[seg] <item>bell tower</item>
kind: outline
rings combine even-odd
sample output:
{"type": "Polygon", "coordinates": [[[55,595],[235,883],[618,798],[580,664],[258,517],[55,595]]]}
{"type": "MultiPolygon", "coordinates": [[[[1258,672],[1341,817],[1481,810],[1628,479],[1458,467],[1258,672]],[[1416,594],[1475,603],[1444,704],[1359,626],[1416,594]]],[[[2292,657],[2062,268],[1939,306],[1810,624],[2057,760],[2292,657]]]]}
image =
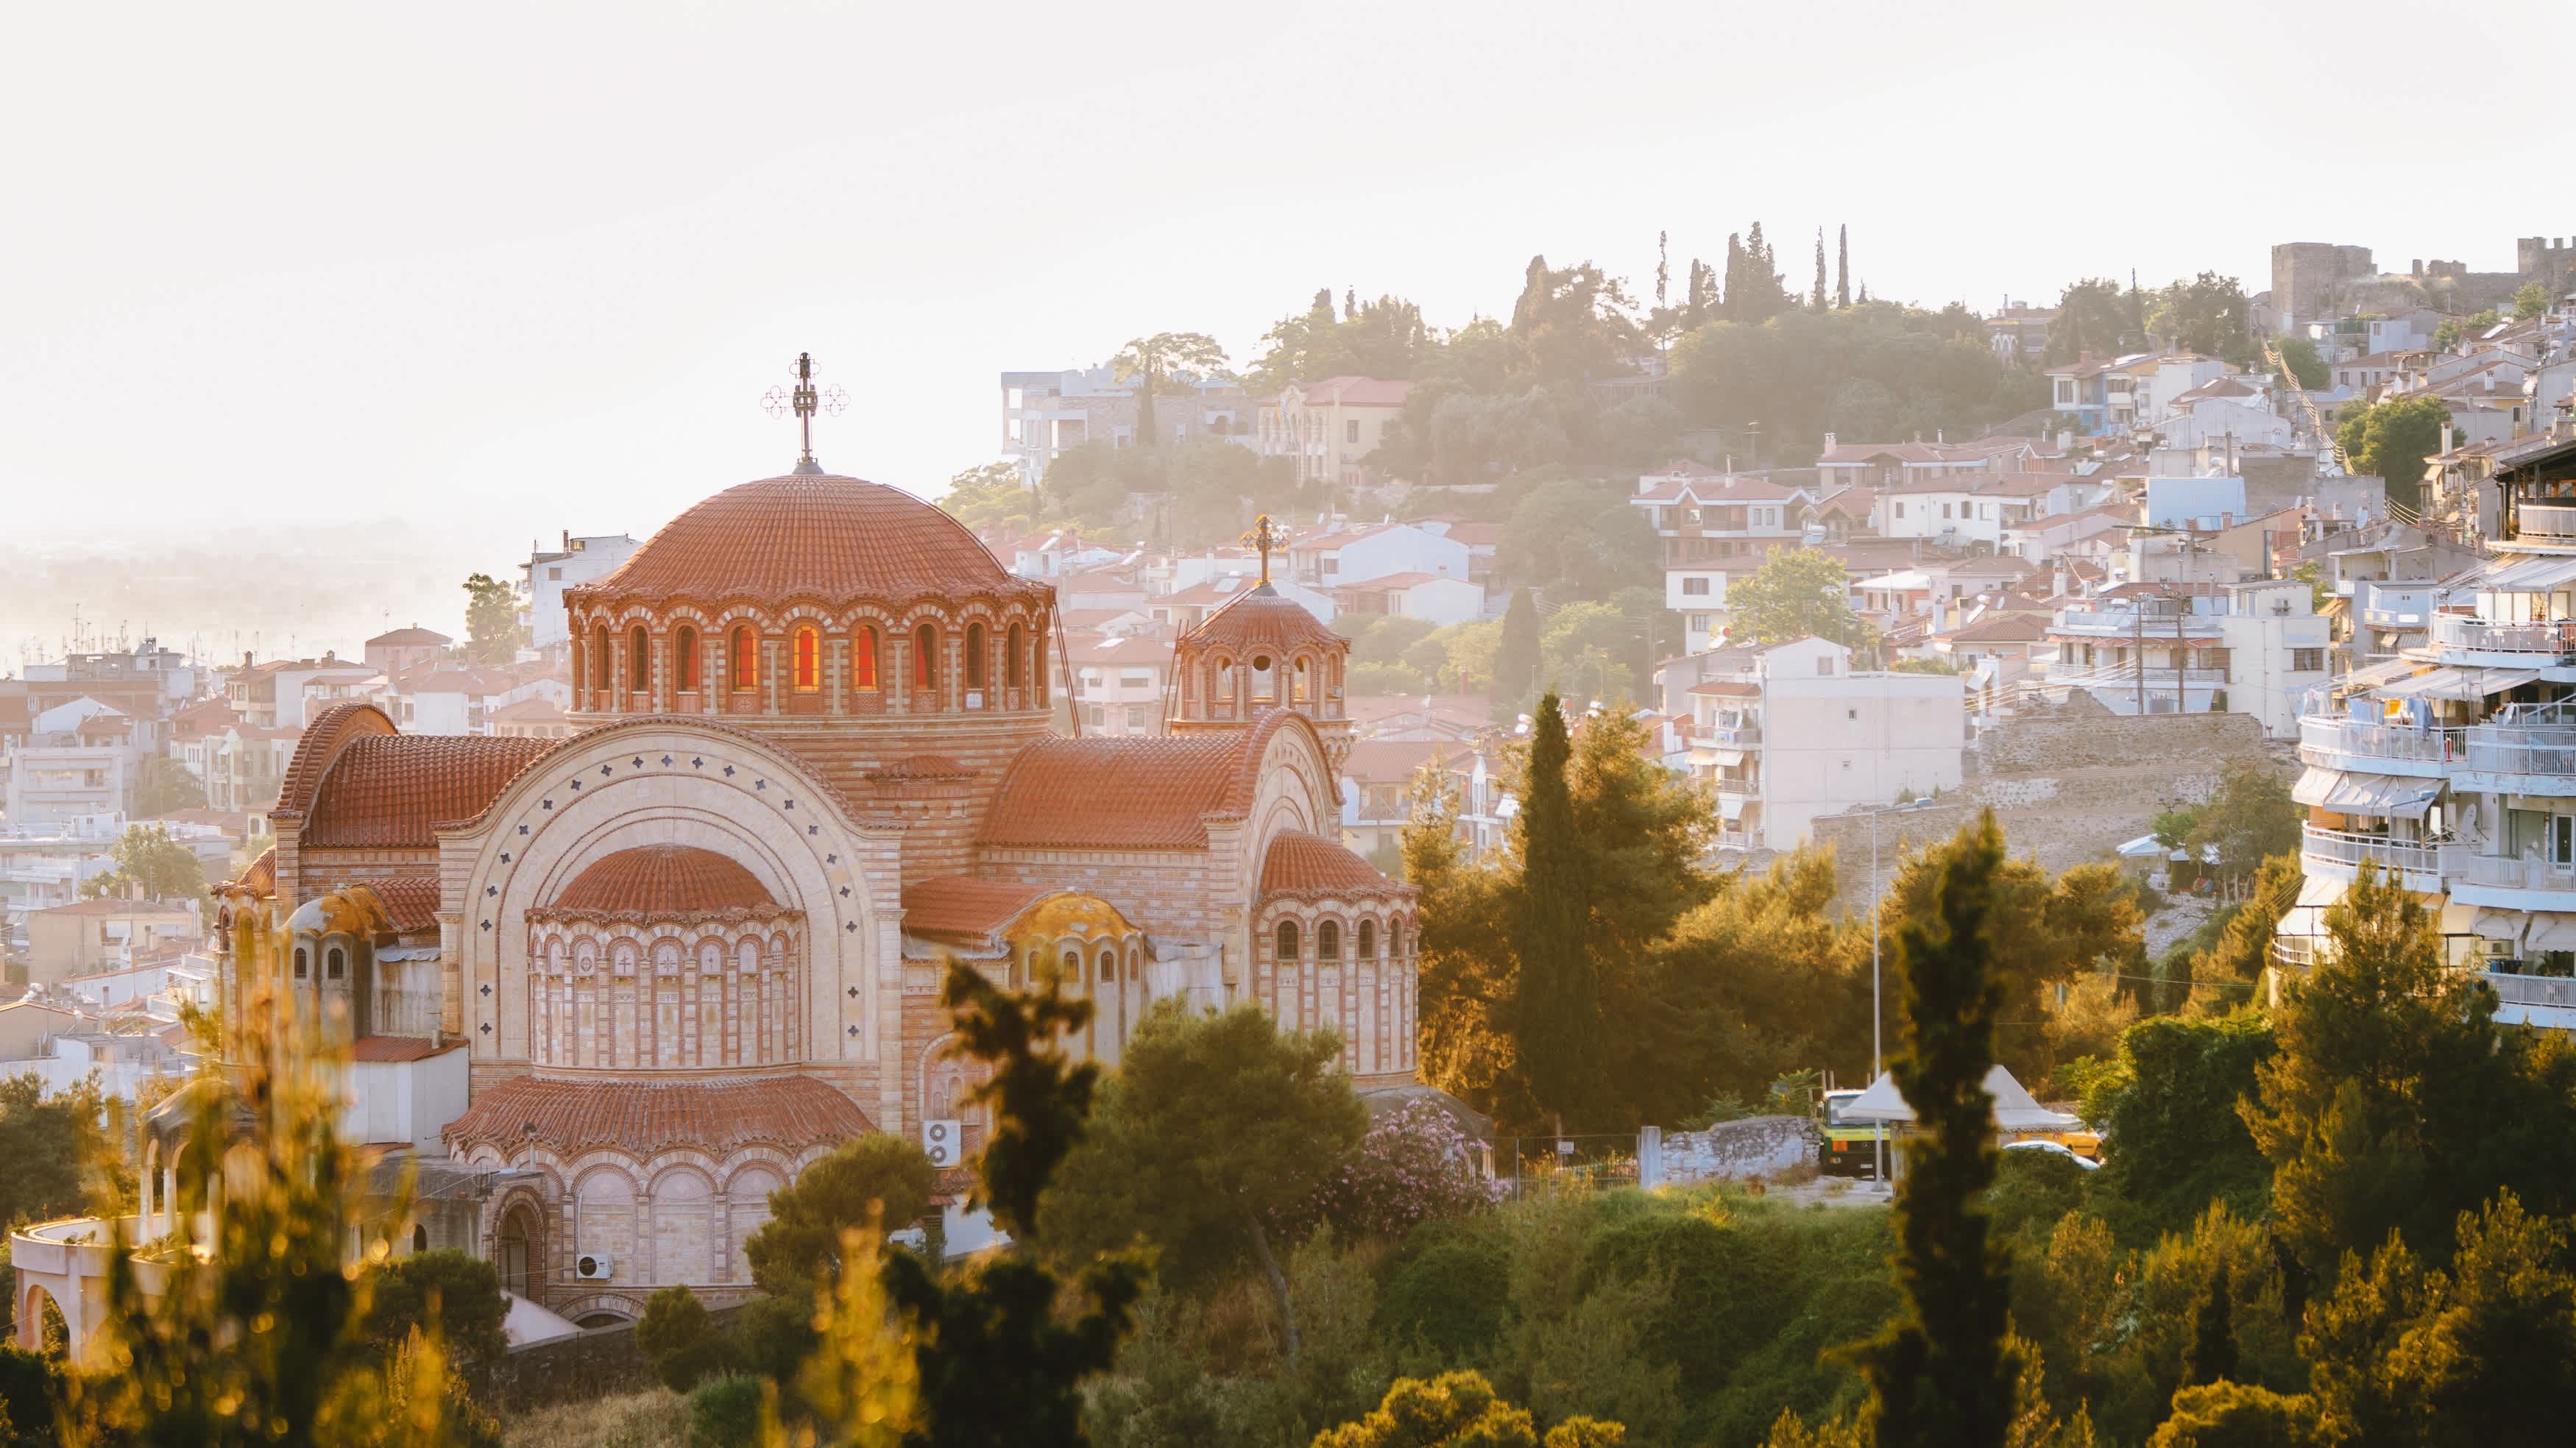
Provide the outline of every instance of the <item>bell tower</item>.
{"type": "Polygon", "coordinates": [[[1322,738],[1330,761],[1338,771],[1348,756],[1352,736],[1343,705],[1348,643],[1295,601],[1278,592],[1270,578],[1270,555],[1286,538],[1265,514],[1245,538],[1261,555],[1260,578],[1175,641],[1173,689],[1166,728],[1175,736],[1247,727],[1268,709],[1286,707],[1309,718],[1322,738]]]}

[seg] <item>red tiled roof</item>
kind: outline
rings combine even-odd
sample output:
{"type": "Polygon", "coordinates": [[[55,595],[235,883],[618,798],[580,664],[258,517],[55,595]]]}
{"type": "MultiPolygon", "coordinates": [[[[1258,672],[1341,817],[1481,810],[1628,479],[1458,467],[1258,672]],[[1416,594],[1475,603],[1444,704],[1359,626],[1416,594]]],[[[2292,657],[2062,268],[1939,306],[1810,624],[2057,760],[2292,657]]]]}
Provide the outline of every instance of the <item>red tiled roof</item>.
{"type": "Polygon", "coordinates": [[[773,897],[743,865],[725,856],[702,848],[672,845],[651,845],[625,849],[606,856],[586,867],[549,902],[548,911],[604,915],[648,915],[652,917],[777,908],[773,897]]]}
{"type": "Polygon", "coordinates": [[[352,1043],[351,1060],[363,1063],[402,1063],[422,1060],[462,1048],[464,1043],[460,1041],[442,1045],[429,1038],[387,1035],[372,1035],[359,1038],[352,1043]]]}
{"type": "Polygon", "coordinates": [[[1304,831],[1283,830],[1272,838],[1264,854],[1259,893],[1264,897],[1292,896],[1310,899],[1399,898],[1419,893],[1412,887],[1391,880],[1340,844],[1304,831]]]}
{"type": "Polygon", "coordinates": [[[1284,652],[1303,645],[1333,651],[1347,649],[1347,641],[1335,634],[1303,606],[1278,593],[1272,586],[1264,583],[1241,594],[1181,637],[1181,642],[1205,648],[1228,647],[1243,651],[1263,647],[1284,652]]]}
{"type": "Polygon", "coordinates": [[[434,827],[470,819],[486,808],[511,779],[562,741],[480,736],[378,735],[353,739],[339,750],[315,790],[298,840],[303,848],[435,848],[434,827]]]}
{"type": "Polygon", "coordinates": [[[488,1143],[506,1153],[540,1144],[562,1158],[603,1147],[641,1158],[678,1147],[698,1147],[720,1158],[748,1145],[769,1144],[792,1151],[849,1140],[875,1130],[868,1118],[848,1096],[823,1081],[799,1075],[709,1082],[655,1080],[573,1081],[518,1078],[478,1091],[467,1111],[444,1128],[444,1139],[455,1150],[488,1143]]]}
{"type": "Polygon", "coordinates": [[[493,722],[561,722],[567,717],[563,708],[552,700],[543,696],[532,696],[495,709],[488,716],[493,722]]]}
{"type": "Polygon", "coordinates": [[[1240,739],[1226,734],[1182,737],[1050,738],[1036,741],[1019,753],[1000,787],[979,839],[987,846],[1134,849],[1198,849],[1207,844],[1203,816],[1219,809],[1238,770],[1240,739]]]}
{"type": "Polygon", "coordinates": [[[332,705],[311,718],[281,781],[274,813],[298,816],[310,807],[324,775],[336,757],[336,751],[346,740],[371,735],[390,736],[398,732],[390,717],[374,705],[351,701],[332,705]]]}
{"type": "Polygon", "coordinates": [[[366,640],[365,647],[399,647],[446,646],[454,641],[449,637],[433,630],[415,627],[393,630],[366,640]]]}
{"type": "Polygon", "coordinates": [[[236,885],[256,896],[266,896],[274,894],[276,887],[276,849],[272,844],[244,870],[236,885]]]}
{"type": "Polygon", "coordinates": [[[813,598],[833,606],[861,599],[904,601],[927,596],[1049,596],[1046,586],[1010,575],[969,529],[933,505],[898,489],[844,476],[808,474],[773,477],[736,486],[694,505],[657,532],[605,578],[567,591],[578,602],[813,598]]]}
{"type": "Polygon", "coordinates": [[[983,941],[1005,928],[1050,891],[1037,886],[959,876],[944,876],[918,880],[902,889],[903,929],[906,933],[928,937],[983,941]]]}
{"type": "Polygon", "coordinates": [[[398,876],[363,882],[384,904],[392,927],[399,934],[433,931],[437,928],[436,912],[440,903],[440,885],[434,874],[398,876]]]}
{"type": "Polygon", "coordinates": [[[1350,745],[1342,771],[1345,776],[1359,782],[1407,781],[1436,757],[1456,768],[1465,766],[1473,754],[1458,743],[1436,740],[1359,740],[1350,745]]]}

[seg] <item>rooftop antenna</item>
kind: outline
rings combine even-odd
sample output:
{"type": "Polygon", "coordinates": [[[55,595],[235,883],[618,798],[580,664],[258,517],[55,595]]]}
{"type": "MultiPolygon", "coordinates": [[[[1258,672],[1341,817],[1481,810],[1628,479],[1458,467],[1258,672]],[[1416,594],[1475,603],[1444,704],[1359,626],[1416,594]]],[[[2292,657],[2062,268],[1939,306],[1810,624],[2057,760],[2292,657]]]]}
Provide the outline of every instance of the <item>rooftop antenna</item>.
{"type": "Polygon", "coordinates": [[[793,470],[795,474],[818,475],[823,471],[816,462],[811,445],[811,421],[817,410],[836,417],[847,409],[847,394],[837,385],[826,385],[818,389],[814,382],[810,353],[800,353],[795,366],[796,383],[792,389],[772,387],[762,397],[762,406],[771,416],[784,416],[791,412],[799,419],[801,448],[799,461],[793,470]]]}

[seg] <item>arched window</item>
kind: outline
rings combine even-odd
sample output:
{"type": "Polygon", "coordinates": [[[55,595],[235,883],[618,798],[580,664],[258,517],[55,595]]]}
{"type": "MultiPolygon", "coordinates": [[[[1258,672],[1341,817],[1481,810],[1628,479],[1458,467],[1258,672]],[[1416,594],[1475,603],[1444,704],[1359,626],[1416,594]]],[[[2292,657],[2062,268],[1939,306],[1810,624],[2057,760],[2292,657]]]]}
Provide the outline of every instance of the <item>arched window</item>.
{"type": "Polygon", "coordinates": [[[1363,962],[1373,959],[1375,955],[1375,925],[1373,920],[1364,919],[1357,925],[1355,958],[1363,962]]]}
{"type": "Polygon", "coordinates": [[[1276,933],[1276,958],[1281,964],[1295,963],[1299,954],[1299,935],[1297,923],[1292,920],[1282,920],[1278,925],[1276,933]]]}
{"type": "Polygon", "coordinates": [[[678,629],[675,638],[676,690],[683,693],[695,693],[698,688],[698,636],[694,629],[685,625],[678,629]]]}
{"type": "Polygon", "coordinates": [[[755,630],[746,624],[733,629],[730,653],[730,663],[733,689],[738,692],[754,691],[758,685],[757,640],[755,630]]]}
{"type": "Polygon", "coordinates": [[[1047,662],[1049,649],[1048,632],[1041,624],[1033,630],[1031,655],[1033,668],[1032,683],[1040,703],[1044,703],[1048,696],[1051,676],[1047,662]]]}
{"type": "Polygon", "coordinates": [[[1338,923],[1328,920],[1318,924],[1316,935],[1319,960],[1326,963],[1337,963],[1340,958],[1340,933],[1338,923]]]}
{"type": "Polygon", "coordinates": [[[852,688],[862,690],[877,689],[877,633],[871,625],[860,625],[853,631],[851,672],[852,688]]]}
{"type": "Polygon", "coordinates": [[[925,690],[935,689],[937,682],[937,654],[939,646],[939,635],[935,624],[922,623],[916,631],[912,681],[916,687],[925,690]]]}
{"type": "Polygon", "coordinates": [[[1114,949],[1104,949],[1099,956],[1097,963],[1099,980],[1103,985],[1114,984],[1118,978],[1118,959],[1114,949]]]}
{"type": "Polygon", "coordinates": [[[811,624],[798,627],[793,636],[793,672],[794,688],[801,693],[818,690],[820,682],[819,634],[811,624]]]}
{"type": "Polygon", "coordinates": [[[1084,978],[1083,962],[1079,950],[1068,948],[1064,953],[1062,959],[1062,979],[1067,985],[1079,986],[1084,978]]]}
{"type": "Polygon", "coordinates": [[[979,621],[968,624],[964,642],[964,688],[981,692],[988,685],[985,669],[985,628],[979,621]]]}
{"type": "Polygon", "coordinates": [[[1020,624],[1014,623],[1008,627],[1006,635],[1005,680],[1007,686],[1015,688],[1022,685],[1025,677],[1024,642],[1024,630],[1020,624]]]}
{"type": "Polygon", "coordinates": [[[1235,686],[1234,667],[1230,659],[1219,657],[1214,662],[1215,680],[1211,697],[1218,702],[1232,702],[1235,696],[1235,686]]]}
{"type": "Polygon", "coordinates": [[[412,1252],[421,1253],[429,1251],[429,1237],[425,1224],[415,1224],[412,1236],[412,1252]]]}
{"type": "Polygon", "coordinates": [[[344,980],[346,973],[346,954],[340,947],[332,947],[326,951],[325,957],[326,967],[326,978],[332,980],[344,980]]]}
{"type": "Polygon", "coordinates": [[[639,625],[631,630],[629,643],[630,653],[630,688],[636,692],[649,691],[651,677],[649,641],[645,628],[639,625]]]}
{"type": "Polygon", "coordinates": [[[1266,703],[1277,702],[1277,681],[1272,659],[1265,655],[1257,655],[1252,660],[1252,683],[1251,694],[1254,701],[1266,703]]]}
{"type": "Polygon", "coordinates": [[[1292,696],[1294,702],[1302,704],[1310,700],[1310,673],[1309,660],[1301,656],[1295,660],[1292,673],[1292,696]]]}
{"type": "Polygon", "coordinates": [[[609,689],[612,685],[612,666],[609,634],[603,626],[594,629],[592,644],[592,687],[601,690],[609,689]]]}
{"type": "Polygon", "coordinates": [[[300,946],[293,951],[293,974],[296,979],[308,979],[310,974],[309,957],[307,950],[300,946]]]}

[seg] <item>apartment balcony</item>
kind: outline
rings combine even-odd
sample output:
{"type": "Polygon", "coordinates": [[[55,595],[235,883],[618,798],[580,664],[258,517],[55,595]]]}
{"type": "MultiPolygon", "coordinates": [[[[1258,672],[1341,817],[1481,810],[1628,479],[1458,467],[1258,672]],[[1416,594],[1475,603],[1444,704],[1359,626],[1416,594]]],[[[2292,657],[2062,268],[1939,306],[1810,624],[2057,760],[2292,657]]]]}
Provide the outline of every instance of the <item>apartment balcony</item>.
{"type": "Polygon", "coordinates": [[[2215,616],[2147,614],[2143,618],[2135,611],[2068,609],[2061,612],[2054,626],[2061,630],[2106,638],[2135,639],[2142,636],[2149,642],[2176,638],[2178,624],[2185,639],[2217,639],[2221,631],[2215,616]]]}
{"type": "Polygon", "coordinates": [[[1761,739],[1761,726],[1757,723],[1748,722],[1736,725],[1717,725],[1696,727],[1689,732],[1688,739],[1692,747],[1706,748],[1743,749],[1760,747],[1761,739]]]}
{"type": "Polygon", "coordinates": [[[2576,619],[2529,623],[2498,623],[2463,614],[2441,613],[2433,615],[2428,631],[2431,644],[2446,654],[2466,656],[2450,661],[2525,666],[2576,659],[2576,619]]]}
{"type": "Polygon", "coordinates": [[[2466,790],[2531,795],[2576,796],[2576,724],[2525,726],[2486,724],[2465,730],[2465,758],[2456,780],[2466,790]]]}
{"type": "Polygon", "coordinates": [[[2458,729],[2421,729],[2360,722],[2326,716],[2304,716],[2300,721],[2300,754],[2304,763],[2321,767],[2435,779],[2466,757],[2466,739],[2473,731],[2458,729]]]}
{"type": "Polygon", "coordinates": [[[2513,509],[2509,540],[2515,544],[2526,544],[2545,549],[2576,548],[2576,505],[2522,502],[2513,509]]]}
{"type": "Polygon", "coordinates": [[[2427,894],[2443,891],[2445,873],[2454,873],[2472,858],[2464,845],[2395,839],[2305,825],[2302,847],[2303,863],[2310,873],[2346,878],[2356,875],[2363,864],[2371,864],[2387,877],[2401,881],[2407,889],[2427,894]]]}
{"type": "Polygon", "coordinates": [[[2576,910],[2576,865],[2506,856],[2464,855],[2451,862],[2451,872],[2456,878],[2450,893],[2458,903],[2506,909],[2567,911],[2576,910]]]}
{"type": "Polygon", "coordinates": [[[2496,992],[2504,1005],[2576,1011],[2576,978],[2494,973],[2483,973],[2481,979],[2496,992]]]}
{"type": "Polygon", "coordinates": [[[2361,592],[2360,620],[2366,627],[2391,630],[2424,629],[2433,615],[2433,596],[2437,586],[2431,583],[2394,584],[2382,581],[2366,582],[2361,592]]]}
{"type": "MultiPolygon", "coordinates": [[[[2050,667],[2043,681],[2047,686],[2095,689],[2122,688],[2134,691],[2140,682],[2141,670],[2134,664],[2081,665],[2050,667]]],[[[2144,682],[2151,697],[2160,689],[2169,695],[2178,683],[2187,690],[2225,688],[2230,681],[2225,670],[2193,668],[2177,669],[2151,664],[2144,668],[2144,682]]]]}

